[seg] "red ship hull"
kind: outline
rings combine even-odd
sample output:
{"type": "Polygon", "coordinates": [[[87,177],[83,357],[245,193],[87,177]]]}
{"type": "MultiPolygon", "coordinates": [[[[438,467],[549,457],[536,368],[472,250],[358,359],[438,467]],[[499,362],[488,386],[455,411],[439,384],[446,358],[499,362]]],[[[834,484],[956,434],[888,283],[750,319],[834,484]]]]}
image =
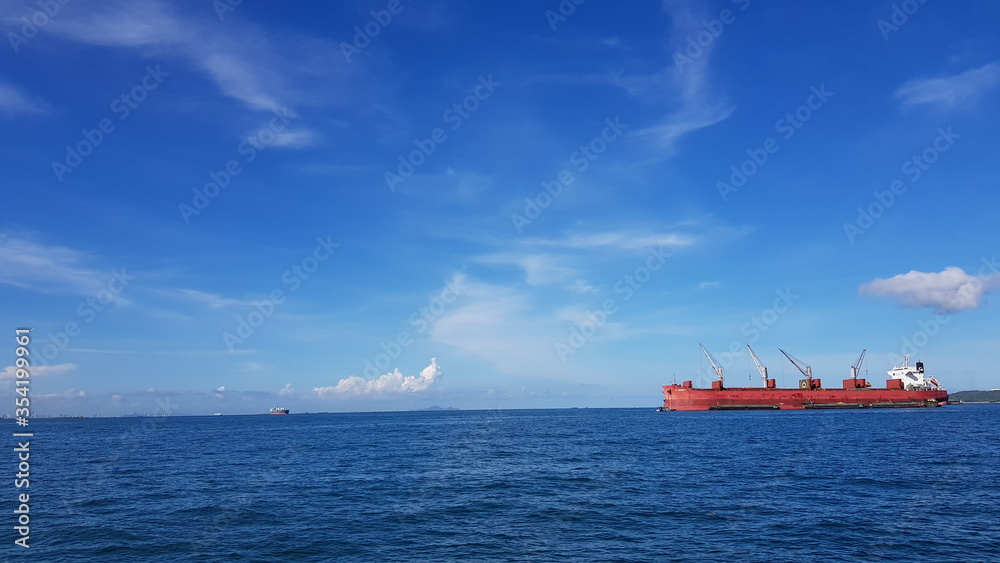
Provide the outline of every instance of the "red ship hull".
{"type": "Polygon", "coordinates": [[[946,403],[948,394],[945,390],[930,390],[910,391],[902,389],[853,388],[849,389],[802,389],[744,388],[699,389],[684,385],[663,385],[664,400],[663,409],[677,411],[778,409],[843,408],[935,407],[946,403]]]}

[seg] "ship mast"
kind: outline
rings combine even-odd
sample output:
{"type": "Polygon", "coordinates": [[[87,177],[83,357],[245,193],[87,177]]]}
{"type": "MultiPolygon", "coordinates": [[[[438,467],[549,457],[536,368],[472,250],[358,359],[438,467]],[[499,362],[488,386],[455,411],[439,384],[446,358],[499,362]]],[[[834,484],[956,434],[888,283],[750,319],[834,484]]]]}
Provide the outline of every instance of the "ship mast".
{"type": "Polygon", "coordinates": [[[804,375],[809,382],[811,389],[812,377],[811,366],[805,365],[795,359],[790,355],[784,351],[779,348],[779,351],[788,358],[791,363],[804,375]]]}
{"type": "Polygon", "coordinates": [[[746,345],[755,364],[761,375],[762,381],[765,387],[767,387],[767,368],[763,366],[759,359],[752,349],[748,343],[746,345]]]}
{"type": "Polygon", "coordinates": [[[720,383],[724,381],[723,372],[723,368],[717,365],[710,354],[700,342],[698,343],[706,357],[711,365],[717,376],[720,383]]]}

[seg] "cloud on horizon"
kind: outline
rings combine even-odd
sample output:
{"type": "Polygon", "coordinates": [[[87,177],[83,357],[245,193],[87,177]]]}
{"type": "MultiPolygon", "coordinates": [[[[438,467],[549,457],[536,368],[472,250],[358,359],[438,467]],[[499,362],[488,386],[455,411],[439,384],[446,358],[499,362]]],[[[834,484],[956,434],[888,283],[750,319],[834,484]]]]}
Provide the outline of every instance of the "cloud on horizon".
{"type": "Polygon", "coordinates": [[[322,397],[330,397],[348,395],[379,395],[420,392],[428,389],[441,378],[442,372],[436,358],[432,358],[430,365],[423,369],[418,376],[405,376],[397,369],[373,379],[366,379],[356,376],[352,376],[340,380],[337,385],[313,388],[314,393],[322,397]]]}
{"type": "Polygon", "coordinates": [[[951,266],[938,273],[933,272],[927,273],[913,270],[905,274],[900,274],[887,279],[878,278],[859,287],[859,294],[888,298],[898,301],[902,306],[914,308],[930,307],[941,313],[949,313],[979,308],[987,292],[998,287],[1000,279],[995,275],[979,277],[970,275],[960,268],[951,266]]]}

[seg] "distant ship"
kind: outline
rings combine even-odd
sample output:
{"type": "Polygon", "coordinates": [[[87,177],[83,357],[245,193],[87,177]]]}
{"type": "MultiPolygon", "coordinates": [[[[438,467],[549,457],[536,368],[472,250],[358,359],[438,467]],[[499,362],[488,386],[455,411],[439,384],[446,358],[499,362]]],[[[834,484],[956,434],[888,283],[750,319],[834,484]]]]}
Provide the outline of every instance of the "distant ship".
{"type": "Polygon", "coordinates": [[[282,407],[278,407],[276,406],[271,408],[269,414],[276,415],[285,415],[289,414],[289,409],[282,407]]]}
{"type": "Polygon", "coordinates": [[[820,379],[813,378],[811,368],[779,349],[806,378],[799,380],[799,389],[780,389],[776,387],[776,380],[767,378],[767,371],[749,345],[746,345],[761,375],[763,387],[728,388],[724,384],[723,371],[704,347],[698,343],[718,377],[710,389],[695,389],[691,381],[663,386],[664,402],[660,411],[736,410],[797,409],[848,409],[881,408],[934,407],[947,404],[948,392],[942,388],[937,379],[926,374],[923,363],[918,361],[913,367],[908,364],[908,355],[904,355],[903,364],[888,371],[889,378],[884,388],[875,388],[858,374],[865,355],[865,350],[851,368],[851,378],[842,380],[842,388],[825,389],[820,379]]]}

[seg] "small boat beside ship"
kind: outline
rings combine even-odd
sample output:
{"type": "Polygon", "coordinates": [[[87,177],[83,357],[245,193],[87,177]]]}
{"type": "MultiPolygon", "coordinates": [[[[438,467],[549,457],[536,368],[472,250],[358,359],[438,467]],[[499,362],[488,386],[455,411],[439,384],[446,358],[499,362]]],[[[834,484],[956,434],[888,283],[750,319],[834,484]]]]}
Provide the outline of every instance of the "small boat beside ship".
{"type": "Polygon", "coordinates": [[[812,377],[812,368],[779,349],[804,376],[797,389],[778,389],[775,380],[767,377],[767,369],[748,345],[748,350],[761,375],[763,387],[747,387],[729,388],[724,385],[723,371],[704,347],[698,343],[718,377],[709,388],[695,388],[690,380],[677,384],[663,386],[664,404],[657,410],[668,411],[825,409],[903,408],[924,407],[936,407],[947,403],[948,393],[935,378],[925,373],[923,363],[919,361],[913,366],[908,365],[908,355],[904,355],[903,364],[890,370],[884,388],[874,388],[866,379],[857,377],[866,352],[864,350],[851,369],[850,378],[842,380],[842,388],[824,388],[821,379],[812,377]]]}
{"type": "Polygon", "coordinates": [[[289,409],[282,407],[278,407],[276,406],[271,408],[269,414],[274,415],[285,415],[289,414],[289,409]]]}

